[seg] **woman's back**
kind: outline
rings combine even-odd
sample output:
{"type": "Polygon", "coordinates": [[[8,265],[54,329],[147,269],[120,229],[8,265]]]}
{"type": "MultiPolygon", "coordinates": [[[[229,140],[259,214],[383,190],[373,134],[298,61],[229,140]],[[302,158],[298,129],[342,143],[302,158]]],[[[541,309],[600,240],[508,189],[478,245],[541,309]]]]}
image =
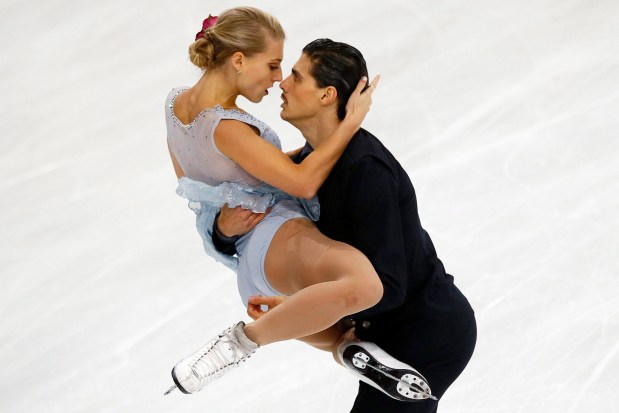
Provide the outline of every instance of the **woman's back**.
{"type": "Polygon", "coordinates": [[[214,137],[215,130],[221,120],[236,120],[252,126],[258,131],[261,137],[279,149],[281,149],[281,143],[275,132],[264,123],[251,115],[236,109],[225,109],[218,105],[202,111],[188,124],[184,124],[176,115],[174,111],[174,106],[177,96],[188,88],[174,88],[169,94],[166,100],[166,113],[167,139],[170,150],[180,165],[184,173],[188,178],[205,183],[212,186],[216,186],[224,182],[232,182],[247,186],[257,186],[263,184],[263,182],[249,174],[235,162],[226,156],[217,148],[214,137]]]}

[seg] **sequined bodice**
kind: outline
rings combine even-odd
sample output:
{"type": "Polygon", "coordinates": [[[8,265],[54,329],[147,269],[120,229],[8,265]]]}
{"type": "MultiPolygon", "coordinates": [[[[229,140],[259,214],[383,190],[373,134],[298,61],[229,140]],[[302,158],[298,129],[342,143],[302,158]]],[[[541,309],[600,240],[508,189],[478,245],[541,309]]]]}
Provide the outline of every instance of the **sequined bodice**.
{"type": "Polygon", "coordinates": [[[218,105],[204,110],[189,124],[183,124],[174,113],[174,101],[179,94],[188,88],[173,88],[166,100],[166,117],[168,145],[187,177],[194,180],[203,182],[209,185],[216,186],[224,182],[232,182],[247,186],[257,186],[264,183],[248,173],[232,160],[224,155],[217,147],[214,138],[214,130],[222,119],[233,119],[253,126],[258,129],[261,137],[281,150],[281,144],[278,136],[268,125],[249,114],[235,109],[225,109],[218,105]]]}

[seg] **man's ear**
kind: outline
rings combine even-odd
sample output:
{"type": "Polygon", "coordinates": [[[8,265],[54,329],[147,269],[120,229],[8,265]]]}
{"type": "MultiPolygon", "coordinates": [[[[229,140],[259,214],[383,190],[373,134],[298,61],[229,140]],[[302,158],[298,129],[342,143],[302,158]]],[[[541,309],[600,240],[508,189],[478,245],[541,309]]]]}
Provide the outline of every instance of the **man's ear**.
{"type": "Polygon", "coordinates": [[[337,97],[338,97],[336,88],[332,86],[327,86],[327,87],[323,89],[323,94],[320,99],[322,105],[328,105],[333,103],[337,103],[337,97]]]}

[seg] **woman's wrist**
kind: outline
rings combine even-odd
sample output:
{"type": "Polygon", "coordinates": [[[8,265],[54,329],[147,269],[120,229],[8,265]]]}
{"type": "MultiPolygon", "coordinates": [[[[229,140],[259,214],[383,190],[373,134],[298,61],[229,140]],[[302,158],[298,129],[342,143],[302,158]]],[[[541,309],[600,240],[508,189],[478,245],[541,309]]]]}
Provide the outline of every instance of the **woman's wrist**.
{"type": "Polygon", "coordinates": [[[348,116],[346,116],[340,123],[339,125],[342,130],[344,134],[346,134],[347,138],[352,138],[352,137],[357,131],[360,127],[360,125],[358,121],[352,119],[352,117],[348,116]]]}

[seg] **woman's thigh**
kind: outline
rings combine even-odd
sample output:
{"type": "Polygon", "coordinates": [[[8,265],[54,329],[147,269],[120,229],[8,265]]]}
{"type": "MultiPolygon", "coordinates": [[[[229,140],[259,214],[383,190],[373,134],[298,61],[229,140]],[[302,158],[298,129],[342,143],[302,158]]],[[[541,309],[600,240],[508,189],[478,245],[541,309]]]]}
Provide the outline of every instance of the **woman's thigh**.
{"type": "Polygon", "coordinates": [[[334,281],[343,277],[357,274],[361,275],[373,269],[367,258],[356,249],[347,244],[333,240],[323,235],[309,219],[291,219],[280,227],[271,242],[266,255],[264,267],[267,278],[271,286],[278,291],[290,295],[308,286],[322,282],[334,281]]]}

